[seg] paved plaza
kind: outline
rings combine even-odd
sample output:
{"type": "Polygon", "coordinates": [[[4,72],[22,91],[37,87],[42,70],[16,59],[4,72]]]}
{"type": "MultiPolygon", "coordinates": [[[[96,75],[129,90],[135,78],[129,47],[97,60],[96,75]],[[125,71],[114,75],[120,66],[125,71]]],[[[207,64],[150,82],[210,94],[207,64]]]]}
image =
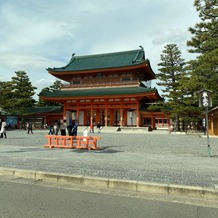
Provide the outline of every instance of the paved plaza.
{"type": "MultiPolygon", "coordinates": [[[[70,149],[50,149],[43,146],[48,142],[44,136],[49,132],[46,130],[35,130],[33,134],[28,134],[23,130],[13,130],[7,132],[7,139],[0,139],[0,167],[7,168],[30,170],[73,175],[91,176],[115,179],[139,181],[181,185],[197,186],[218,189],[218,138],[214,137],[210,137],[211,153],[211,157],[208,156],[207,139],[204,134],[192,134],[174,133],[170,134],[166,131],[162,131],[158,130],[150,132],[144,131],[132,131],[122,132],[108,131],[103,129],[101,133],[89,133],[89,135],[100,135],[101,139],[98,145],[104,149],[97,151],[70,149]]],[[[83,128],[79,128],[78,136],[83,134],[83,128]]]]}

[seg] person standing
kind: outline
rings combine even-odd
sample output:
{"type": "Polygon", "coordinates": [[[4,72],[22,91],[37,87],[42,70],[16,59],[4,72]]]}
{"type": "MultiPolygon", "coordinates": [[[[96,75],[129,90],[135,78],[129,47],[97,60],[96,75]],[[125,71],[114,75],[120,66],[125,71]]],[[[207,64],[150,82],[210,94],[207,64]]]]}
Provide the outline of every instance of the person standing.
{"type": "Polygon", "coordinates": [[[49,125],[49,130],[48,135],[53,135],[54,133],[54,126],[52,122],[50,126],[49,125]]]}
{"type": "Polygon", "coordinates": [[[77,136],[78,126],[78,125],[79,124],[75,123],[72,130],[72,134],[73,136],[77,136]]]}
{"type": "MultiPolygon", "coordinates": [[[[2,121],[0,121],[0,133],[1,131],[2,121]]],[[[1,132],[0,134],[0,140],[1,138],[1,132]]]]}
{"type": "Polygon", "coordinates": [[[1,133],[1,137],[2,139],[4,135],[5,138],[7,138],[6,131],[7,123],[3,120],[5,119],[2,119],[1,126],[0,135],[1,133]]]}
{"type": "Polygon", "coordinates": [[[55,119],[54,128],[54,134],[57,135],[58,135],[58,134],[60,127],[60,122],[56,120],[55,119]]]}
{"type": "Polygon", "coordinates": [[[97,125],[98,133],[100,133],[101,129],[101,125],[99,121],[97,125]]]}
{"type": "Polygon", "coordinates": [[[68,126],[67,124],[67,129],[69,137],[70,136],[72,136],[72,131],[74,124],[71,119],[68,126]]]}
{"type": "Polygon", "coordinates": [[[61,136],[66,136],[66,131],[67,125],[66,124],[66,120],[63,121],[62,120],[60,126],[61,136]]]}
{"type": "Polygon", "coordinates": [[[27,130],[28,128],[27,134],[29,134],[31,132],[33,135],[32,124],[33,123],[29,122],[27,124],[27,130]]]}
{"type": "Polygon", "coordinates": [[[94,124],[92,122],[90,125],[90,133],[94,133],[94,124]]]}

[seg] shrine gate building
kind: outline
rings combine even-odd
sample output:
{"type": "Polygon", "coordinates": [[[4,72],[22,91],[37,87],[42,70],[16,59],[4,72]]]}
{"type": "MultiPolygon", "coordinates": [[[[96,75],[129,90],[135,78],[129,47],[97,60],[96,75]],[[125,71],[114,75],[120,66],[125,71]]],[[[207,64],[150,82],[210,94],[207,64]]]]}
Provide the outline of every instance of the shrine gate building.
{"type": "Polygon", "coordinates": [[[67,65],[63,67],[53,68],[48,68],[47,71],[55,77],[66,82],[59,91],[44,93],[40,98],[46,101],[63,103],[63,117],[68,123],[72,120],[80,125],[87,125],[99,123],[104,126],[133,126],[137,127],[146,126],[150,126],[154,129],[159,124],[168,126],[168,118],[162,113],[150,112],[146,111],[147,106],[161,99],[156,89],[151,87],[151,81],[155,79],[155,75],[151,68],[149,60],[145,58],[144,50],[141,46],[140,49],[128,51],[112,53],[81,56],[76,56],[73,54],[71,59],[67,65]]]}

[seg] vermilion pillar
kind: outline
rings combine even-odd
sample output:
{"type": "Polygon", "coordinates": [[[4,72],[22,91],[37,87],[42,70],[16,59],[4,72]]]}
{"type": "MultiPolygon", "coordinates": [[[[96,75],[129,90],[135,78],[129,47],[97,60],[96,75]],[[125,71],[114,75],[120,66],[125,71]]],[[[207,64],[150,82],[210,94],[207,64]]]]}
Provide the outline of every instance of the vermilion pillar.
{"type": "Polygon", "coordinates": [[[91,105],[90,118],[90,124],[93,124],[93,101],[91,101],[91,105]]]}
{"type": "Polygon", "coordinates": [[[139,110],[139,100],[137,97],[136,102],[137,105],[136,110],[136,117],[137,115],[136,120],[136,124],[138,128],[139,126],[139,115],[140,117],[139,110]]]}
{"type": "Polygon", "coordinates": [[[121,98],[120,111],[120,125],[122,128],[123,124],[123,102],[121,98]]]}
{"type": "Polygon", "coordinates": [[[106,99],[106,103],[105,107],[106,105],[105,112],[105,126],[109,125],[108,124],[108,101],[106,99]]]}

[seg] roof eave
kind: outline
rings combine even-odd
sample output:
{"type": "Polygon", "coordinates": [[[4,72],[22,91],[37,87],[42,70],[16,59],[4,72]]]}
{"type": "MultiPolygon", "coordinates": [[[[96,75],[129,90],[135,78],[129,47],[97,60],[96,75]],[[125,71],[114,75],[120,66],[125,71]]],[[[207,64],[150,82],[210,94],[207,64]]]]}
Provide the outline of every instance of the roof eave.
{"type": "Polygon", "coordinates": [[[142,62],[133,65],[119,66],[103,68],[89,69],[73,70],[65,70],[62,68],[48,68],[46,69],[49,73],[54,74],[63,73],[61,74],[66,73],[71,73],[69,74],[76,73],[74,74],[83,72],[85,73],[89,73],[96,72],[102,71],[101,72],[114,70],[114,71],[118,69],[122,70],[125,69],[132,69],[136,68],[136,69],[142,66],[147,65],[149,64],[149,68],[150,66],[149,60],[148,62],[147,58],[145,61],[140,61],[142,62]]]}
{"type": "Polygon", "coordinates": [[[70,71],[59,71],[49,68],[51,69],[47,69],[50,74],[60,79],[63,79],[64,81],[64,77],[65,75],[80,74],[89,74],[103,72],[115,72],[131,70],[135,70],[140,68],[144,68],[149,74],[150,75],[147,80],[157,79],[156,78],[156,76],[152,69],[151,68],[150,63],[148,60],[141,63],[129,66],[125,66],[106,68],[93,69],[89,69],[70,71]]]}
{"type": "Polygon", "coordinates": [[[98,98],[99,99],[108,98],[108,99],[112,97],[120,97],[124,98],[128,97],[151,97],[157,100],[161,100],[162,98],[159,94],[157,90],[158,89],[151,89],[151,90],[139,93],[129,93],[109,94],[102,95],[82,96],[65,96],[67,95],[59,96],[40,96],[40,97],[42,100],[58,102],[62,102],[62,103],[68,100],[69,100],[75,99],[73,100],[81,99],[79,100],[90,98],[94,99],[98,98]]]}

